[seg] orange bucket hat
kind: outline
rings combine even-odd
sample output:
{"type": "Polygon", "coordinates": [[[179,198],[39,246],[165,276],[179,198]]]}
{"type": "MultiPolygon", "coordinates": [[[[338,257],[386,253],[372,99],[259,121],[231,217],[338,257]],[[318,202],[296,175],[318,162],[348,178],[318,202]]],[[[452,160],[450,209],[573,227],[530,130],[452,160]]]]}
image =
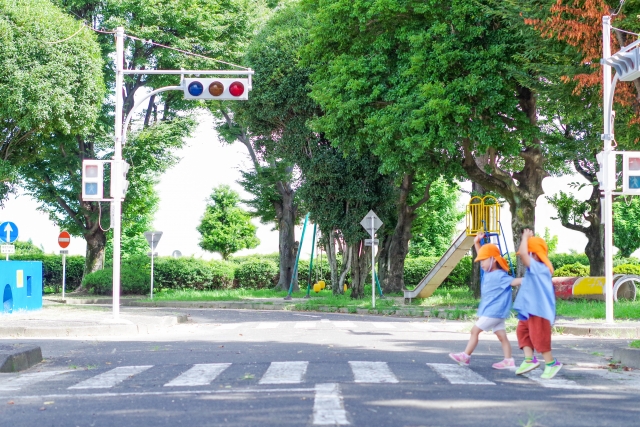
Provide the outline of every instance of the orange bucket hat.
{"type": "Polygon", "coordinates": [[[542,238],[535,236],[528,238],[528,251],[537,255],[540,260],[547,266],[553,275],[554,270],[553,266],[548,257],[548,247],[546,243],[542,238]]]}
{"type": "Polygon", "coordinates": [[[506,260],[501,256],[499,249],[496,245],[491,243],[487,243],[482,246],[478,252],[475,262],[477,262],[493,257],[501,268],[507,272],[511,271],[510,270],[506,260]]]}

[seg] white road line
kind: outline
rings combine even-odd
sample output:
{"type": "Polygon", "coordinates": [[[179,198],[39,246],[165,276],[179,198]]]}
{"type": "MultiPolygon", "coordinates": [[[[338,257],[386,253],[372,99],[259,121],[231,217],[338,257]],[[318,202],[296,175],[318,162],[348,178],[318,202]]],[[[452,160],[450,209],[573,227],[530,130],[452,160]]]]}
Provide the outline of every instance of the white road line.
{"type": "Polygon", "coordinates": [[[354,375],[354,379],[356,383],[398,383],[398,380],[391,371],[386,362],[372,362],[348,361],[354,375]]]}
{"type": "Polygon", "coordinates": [[[384,322],[371,322],[372,325],[377,329],[382,329],[386,330],[391,329],[395,329],[395,327],[393,324],[384,322]]]}
{"type": "Polygon", "coordinates": [[[69,372],[69,370],[62,370],[60,371],[48,371],[29,373],[21,374],[17,376],[13,376],[6,378],[4,377],[11,374],[0,374],[0,391],[16,391],[26,386],[30,386],[39,382],[50,378],[57,375],[69,372]]]}
{"type": "Polygon", "coordinates": [[[151,392],[123,392],[119,393],[115,392],[93,393],[77,393],[59,394],[35,395],[13,396],[13,400],[24,399],[43,399],[70,398],[74,399],[83,398],[127,397],[134,396],[162,396],[185,395],[227,394],[249,394],[253,393],[258,394],[268,394],[281,392],[286,393],[292,392],[295,393],[306,393],[315,391],[315,388],[282,388],[266,389],[227,389],[205,390],[185,390],[173,391],[151,392]]]}
{"type": "Polygon", "coordinates": [[[235,329],[240,325],[238,324],[223,324],[215,328],[217,330],[231,330],[235,329]]]}
{"type": "Polygon", "coordinates": [[[315,388],[315,393],[313,413],[313,425],[349,425],[347,418],[347,414],[344,408],[343,401],[339,385],[335,383],[327,383],[323,384],[317,384],[315,388]]]}
{"type": "Polygon", "coordinates": [[[430,325],[426,323],[420,323],[412,322],[408,324],[417,329],[424,330],[426,330],[430,328],[430,325]]]}
{"type": "Polygon", "coordinates": [[[341,328],[357,328],[357,326],[354,322],[350,321],[334,321],[332,322],[336,327],[341,328]]]}
{"type": "Polygon", "coordinates": [[[473,371],[468,367],[455,364],[431,363],[427,363],[427,365],[442,377],[452,384],[481,385],[495,385],[495,383],[486,379],[473,371]]]}
{"type": "Polygon", "coordinates": [[[110,388],[120,383],[130,377],[151,368],[154,365],[146,365],[142,366],[126,366],[118,367],[104,373],[95,376],[70,387],[68,389],[83,389],[106,388],[110,388]]]}
{"type": "Polygon", "coordinates": [[[213,364],[197,364],[171,381],[165,384],[164,387],[179,386],[200,386],[209,384],[226,369],[232,364],[230,363],[215,363],[213,364]]]}
{"type": "Polygon", "coordinates": [[[551,379],[542,379],[541,376],[544,370],[540,369],[535,369],[523,375],[539,384],[540,385],[546,388],[561,389],[581,389],[583,390],[591,388],[584,386],[582,386],[571,380],[560,377],[557,376],[551,379]]]}
{"type": "Polygon", "coordinates": [[[291,362],[272,362],[267,370],[259,382],[259,384],[292,384],[301,383],[306,372],[309,362],[305,361],[295,361],[291,362]]]}
{"type": "Polygon", "coordinates": [[[301,329],[311,329],[316,327],[316,322],[311,321],[307,321],[305,322],[297,322],[294,327],[294,328],[301,329]]]}
{"type": "Polygon", "coordinates": [[[257,327],[256,329],[276,329],[279,325],[279,323],[275,322],[261,322],[257,327]]]}

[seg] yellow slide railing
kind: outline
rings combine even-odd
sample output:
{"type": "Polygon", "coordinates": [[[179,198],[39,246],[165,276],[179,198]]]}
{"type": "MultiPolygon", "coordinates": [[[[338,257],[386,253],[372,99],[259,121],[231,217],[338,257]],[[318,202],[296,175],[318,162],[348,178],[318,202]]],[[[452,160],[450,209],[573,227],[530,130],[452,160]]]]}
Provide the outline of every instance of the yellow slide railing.
{"type": "Polygon", "coordinates": [[[487,196],[481,197],[477,196],[473,196],[470,200],[466,210],[466,232],[467,236],[475,236],[480,232],[484,232],[500,234],[500,227],[499,223],[500,217],[500,205],[494,196],[487,196]]]}

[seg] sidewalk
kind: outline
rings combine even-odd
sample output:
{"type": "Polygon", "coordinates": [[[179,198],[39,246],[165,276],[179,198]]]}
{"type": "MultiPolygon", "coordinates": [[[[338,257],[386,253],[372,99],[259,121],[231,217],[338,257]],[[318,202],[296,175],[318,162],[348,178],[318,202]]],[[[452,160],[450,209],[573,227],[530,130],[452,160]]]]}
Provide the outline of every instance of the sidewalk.
{"type": "Polygon", "coordinates": [[[64,337],[87,336],[109,336],[149,334],[162,331],[164,328],[188,321],[186,315],[170,315],[150,312],[142,314],[136,313],[121,312],[118,320],[114,319],[110,308],[94,306],[73,306],[55,303],[45,300],[43,309],[35,311],[26,311],[10,314],[0,314],[0,338],[35,337],[64,337]]]}

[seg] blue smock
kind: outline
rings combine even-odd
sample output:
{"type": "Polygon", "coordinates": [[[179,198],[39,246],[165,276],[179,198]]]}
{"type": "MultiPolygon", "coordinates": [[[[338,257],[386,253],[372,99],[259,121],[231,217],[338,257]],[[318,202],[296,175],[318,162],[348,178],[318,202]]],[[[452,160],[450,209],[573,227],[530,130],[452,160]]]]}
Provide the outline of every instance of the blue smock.
{"type": "Polygon", "coordinates": [[[526,320],[532,315],[547,319],[552,324],[554,324],[556,311],[555,304],[556,300],[553,286],[551,273],[549,269],[546,265],[531,258],[530,266],[527,268],[514,303],[514,308],[518,314],[518,319],[522,320],[526,320]]]}
{"type": "Polygon", "coordinates": [[[500,268],[491,272],[484,272],[483,279],[481,285],[481,299],[477,313],[478,317],[484,316],[494,318],[500,318],[505,319],[509,317],[510,313],[512,297],[511,283],[513,278],[506,273],[503,269],[500,268]]]}

